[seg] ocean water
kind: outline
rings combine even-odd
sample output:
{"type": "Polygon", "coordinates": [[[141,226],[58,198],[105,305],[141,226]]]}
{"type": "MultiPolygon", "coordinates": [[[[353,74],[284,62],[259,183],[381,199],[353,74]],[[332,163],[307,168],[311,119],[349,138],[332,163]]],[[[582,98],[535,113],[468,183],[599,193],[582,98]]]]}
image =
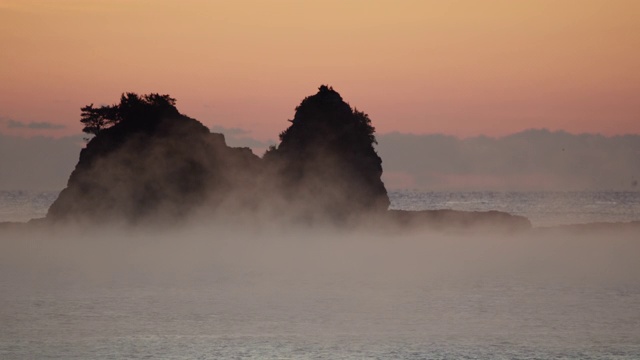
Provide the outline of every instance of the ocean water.
{"type": "Polygon", "coordinates": [[[526,216],[532,223],[534,227],[589,223],[594,222],[626,222],[640,220],[640,192],[615,192],[611,191],[589,192],[497,192],[493,191],[477,192],[427,192],[405,190],[390,192],[391,208],[409,210],[446,209],[473,211],[483,211],[496,210],[526,216]]]}
{"type": "MultiPolygon", "coordinates": [[[[0,359],[609,359],[640,359],[640,237],[633,233],[578,234],[550,232],[500,235],[482,234],[346,234],[328,230],[232,229],[201,225],[193,228],[158,232],[99,231],[94,229],[57,229],[41,233],[0,233],[0,359]]],[[[450,208],[465,210],[504,210],[529,216],[538,227],[559,223],[638,220],[638,195],[634,193],[559,193],[536,195],[529,193],[421,193],[406,191],[391,193],[392,207],[408,209],[450,208]]],[[[14,206],[2,205],[4,219],[17,220],[43,216],[57,193],[7,193],[14,206]]]]}
{"type": "MultiPolygon", "coordinates": [[[[482,211],[497,210],[528,217],[535,227],[596,222],[624,222],[640,220],[640,192],[530,192],[427,192],[411,190],[397,190],[389,192],[392,209],[413,210],[447,209],[471,211],[482,211]]],[[[22,222],[34,218],[40,218],[45,216],[48,208],[58,196],[58,191],[37,192],[31,191],[0,191],[0,221],[15,221],[22,222]]]]}

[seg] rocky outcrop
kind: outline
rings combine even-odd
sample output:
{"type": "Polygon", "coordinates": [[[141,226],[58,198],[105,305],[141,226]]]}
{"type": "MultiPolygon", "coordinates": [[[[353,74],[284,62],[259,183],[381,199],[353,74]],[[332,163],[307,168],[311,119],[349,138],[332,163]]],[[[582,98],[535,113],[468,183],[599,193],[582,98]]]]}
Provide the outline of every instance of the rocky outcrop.
{"type": "Polygon", "coordinates": [[[262,160],[246,149],[238,149],[227,147],[221,134],[211,134],[207,128],[197,121],[179,113],[175,106],[175,100],[166,95],[123,95],[120,104],[97,108],[90,105],[82,109],[85,131],[96,135],[81,152],[79,161],[69,180],[68,185],[51,207],[47,217],[52,220],[70,219],[119,220],[136,223],[161,216],[173,219],[183,218],[195,209],[221,210],[225,213],[249,214],[254,210],[304,221],[330,220],[338,223],[365,213],[385,211],[390,203],[382,179],[381,160],[372,146],[375,142],[374,129],[367,115],[351,108],[332,87],[321,86],[317,94],[305,98],[297,109],[291,126],[280,135],[281,143],[269,151],[262,160]]]}
{"type": "Polygon", "coordinates": [[[184,218],[195,210],[205,206],[215,209],[231,198],[238,207],[250,206],[253,199],[250,189],[254,189],[255,173],[259,171],[261,160],[248,149],[229,148],[221,134],[213,134],[201,123],[179,113],[174,106],[165,104],[160,110],[142,102],[133,116],[125,117],[111,127],[100,131],[81,152],[79,161],[71,175],[65,188],[50,208],[47,217],[51,220],[87,220],[100,222],[117,221],[136,223],[151,219],[165,218],[175,220],[184,218]]]}
{"type": "Polygon", "coordinates": [[[514,215],[499,211],[461,211],[446,209],[439,210],[406,211],[402,210],[389,210],[386,225],[393,225],[398,226],[404,229],[422,229],[427,228],[433,230],[445,231],[458,230],[484,230],[514,232],[527,230],[532,227],[531,223],[525,216],[514,215]]]}
{"type": "Polygon", "coordinates": [[[226,145],[223,135],[211,133],[203,124],[178,112],[173,99],[166,95],[123,95],[119,104],[97,108],[92,105],[82,108],[84,131],[95,135],[81,152],[79,160],[65,188],[50,208],[47,217],[48,221],[87,221],[91,223],[121,222],[135,224],[148,222],[172,224],[198,212],[212,218],[238,215],[244,223],[257,219],[282,219],[305,223],[366,224],[367,220],[405,228],[425,226],[432,228],[489,226],[502,224],[507,228],[517,230],[531,227],[527,219],[499,212],[471,213],[444,210],[415,212],[387,211],[390,202],[382,179],[382,163],[373,146],[376,142],[373,127],[367,115],[350,107],[337,92],[327,86],[321,86],[317,94],[305,98],[297,109],[291,124],[280,136],[281,144],[270,149],[262,160],[246,148],[231,148],[226,145]]]}
{"type": "Polygon", "coordinates": [[[640,233],[640,221],[636,220],[637,221],[621,222],[599,222],[576,224],[558,225],[546,227],[536,228],[536,233],[543,233],[557,231],[563,231],[583,235],[613,232],[623,232],[640,233]]]}
{"type": "Polygon", "coordinates": [[[367,115],[351,108],[336,91],[326,86],[321,86],[317,94],[305,98],[297,108],[290,126],[280,134],[280,145],[265,154],[266,166],[270,169],[278,191],[283,194],[300,218],[312,218],[316,216],[327,216],[333,220],[341,221],[355,215],[385,211],[389,205],[389,199],[384,185],[381,179],[383,163],[373,147],[375,142],[374,129],[367,115]]]}

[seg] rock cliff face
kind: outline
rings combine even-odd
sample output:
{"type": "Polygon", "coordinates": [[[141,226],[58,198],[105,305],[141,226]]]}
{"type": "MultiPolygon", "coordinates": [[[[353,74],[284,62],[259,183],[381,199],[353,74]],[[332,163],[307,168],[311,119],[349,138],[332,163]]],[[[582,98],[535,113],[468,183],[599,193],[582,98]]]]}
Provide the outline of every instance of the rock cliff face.
{"type": "Polygon", "coordinates": [[[280,136],[281,144],[277,147],[270,150],[265,156],[266,165],[274,171],[279,189],[289,201],[295,203],[297,213],[304,217],[311,217],[320,214],[339,221],[358,214],[385,211],[389,205],[389,199],[384,185],[381,179],[383,163],[373,147],[375,142],[374,129],[367,115],[351,108],[336,91],[326,86],[321,86],[317,94],[305,98],[297,109],[291,125],[280,136]]]}
{"type": "Polygon", "coordinates": [[[127,223],[138,223],[146,220],[162,218],[180,219],[203,206],[215,209],[232,197],[235,205],[248,207],[253,199],[250,189],[254,188],[254,173],[259,171],[261,160],[249,150],[227,147],[222,134],[212,134],[202,123],[181,114],[172,105],[160,110],[148,108],[144,105],[134,116],[126,117],[112,127],[100,131],[81,152],[79,162],[69,178],[67,186],[50,208],[47,217],[52,220],[62,220],[123,221],[127,223]]]}

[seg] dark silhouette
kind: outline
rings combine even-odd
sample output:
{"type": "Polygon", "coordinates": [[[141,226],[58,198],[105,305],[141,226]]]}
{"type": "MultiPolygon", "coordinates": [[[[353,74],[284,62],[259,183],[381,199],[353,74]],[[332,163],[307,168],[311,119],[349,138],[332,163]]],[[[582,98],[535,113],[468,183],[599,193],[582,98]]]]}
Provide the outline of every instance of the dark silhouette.
{"type": "Polygon", "coordinates": [[[185,219],[197,212],[206,217],[226,220],[230,216],[245,222],[255,220],[267,214],[267,220],[290,219],[307,223],[329,222],[340,225],[363,222],[372,219],[378,225],[390,224],[402,227],[424,224],[436,228],[451,226],[476,226],[489,223],[501,222],[518,229],[530,227],[530,223],[524,218],[497,212],[480,214],[448,211],[414,212],[387,211],[389,199],[381,178],[382,172],[381,160],[373,147],[376,143],[374,128],[366,114],[350,107],[333,88],[322,85],[317,94],[305,98],[297,108],[291,124],[280,136],[280,145],[269,148],[262,160],[248,149],[227,147],[223,134],[211,133],[207,127],[177,110],[174,99],[166,95],[152,94],[139,96],[133,93],[123,94],[118,104],[96,108],[91,105],[82,108],[82,121],[86,133],[95,135],[81,152],[79,160],[69,179],[66,187],[49,209],[47,220],[88,221],[92,224],[118,222],[137,224],[148,222],[171,224],[185,219]]]}
{"type": "Polygon", "coordinates": [[[280,134],[281,143],[277,148],[273,147],[264,155],[267,166],[276,172],[277,183],[287,200],[297,202],[300,217],[309,217],[329,215],[333,220],[341,221],[363,213],[385,211],[389,205],[387,193],[381,178],[382,172],[381,160],[372,146],[376,143],[374,134],[375,130],[366,114],[353,109],[330,87],[323,85],[315,95],[305,98],[297,108],[291,126],[280,134]]]}
{"type": "Polygon", "coordinates": [[[121,220],[132,223],[163,216],[172,219],[181,219],[199,207],[206,206],[215,209],[232,195],[235,204],[241,206],[250,205],[254,198],[248,189],[253,188],[254,173],[258,171],[260,159],[248,149],[227,148],[223,135],[210,133],[207,127],[195,120],[179,113],[175,106],[175,100],[166,95],[153,94],[141,96],[131,93],[123,95],[119,104],[99,108],[83,107],[83,120],[94,119],[92,125],[87,125],[89,132],[96,135],[81,152],[79,161],[69,179],[67,186],[50,208],[47,217],[56,220],[62,219],[121,220]]]}
{"type": "Polygon", "coordinates": [[[81,122],[84,126],[83,131],[88,134],[97,135],[103,130],[112,126],[122,121],[134,121],[138,118],[165,117],[179,115],[175,106],[175,99],[167,95],[160,95],[155,93],[139,96],[134,93],[122,94],[121,99],[119,104],[94,108],[92,104],[81,108],[81,122]]]}
{"type": "Polygon", "coordinates": [[[80,160],[69,180],[68,185],[50,209],[48,218],[83,217],[99,219],[122,218],[129,222],[164,215],[178,219],[200,207],[218,209],[222,203],[224,213],[246,213],[259,208],[275,208],[278,215],[309,220],[330,218],[338,223],[365,212],[386,210],[389,204],[385,187],[381,180],[381,160],[374,150],[374,130],[367,115],[351,108],[333,89],[322,85],[317,94],[304,99],[297,109],[291,126],[282,133],[280,146],[269,149],[263,162],[248,149],[242,150],[227,147],[221,134],[210,134],[206,127],[197,121],[179,113],[175,106],[175,100],[167,95],[152,94],[139,96],[133,93],[123,94],[119,104],[95,108],[91,105],[82,108],[82,122],[87,133],[96,135],[81,152],[80,160]]]}

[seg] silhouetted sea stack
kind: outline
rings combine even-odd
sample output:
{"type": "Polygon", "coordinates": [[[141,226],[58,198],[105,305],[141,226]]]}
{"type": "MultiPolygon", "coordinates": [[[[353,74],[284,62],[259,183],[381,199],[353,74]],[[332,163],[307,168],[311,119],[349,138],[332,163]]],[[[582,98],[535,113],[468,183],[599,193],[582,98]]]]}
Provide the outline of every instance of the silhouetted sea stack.
{"type": "Polygon", "coordinates": [[[95,135],[81,152],[79,161],[69,179],[67,185],[47,213],[47,221],[74,221],[105,224],[113,222],[136,224],[148,222],[170,224],[186,219],[195,213],[210,219],[224,219],[229,216],[245,222],[261,219],[311,223],[356,224],[368,221],[414,228],[420,224],[437,230],[446,227],[474,228],[483,225],[503,225],[513,229],[530,228],[530,222],[524,218],[499,212],[471,213],[450,211],[414,212],[387,211],[390,201],[381,178],[382,162],[375,150],[374,128],[366,114],[350,107],[335,90],[323,84],[317,94],[305,98],[297,108],[290,126],[280,134],[280,145],[269,148],[262,160],[248,149],[227,147],[223,134],[215,134],[198,121],[180,113],[175,106],[175,100],[166,95],[150,94],[141,96],[131,93],[123,94],[119,104],[95,108],[91,105],[82,108],[82,121],[86,133],[95,135]]]}
{"type": "Polygon", "coordinates": [[[81,152],[79,161],[71,175],[66,187],[49,209],[47,218],[53,220],[92,220],[101,222],[118,221],[133,223],[162,218],[180,220],[204,205],[215,210],[231,196],[235,205],[249,205],[256,199],[250,190],[255,188],[255,174],[261,166],[260,159],[248,149],[231,148],[226,145],[222,134],[213,134],[201,123],[178,112],[171,97],[154,94],[142,96],[125,94],[118,105],[103,107],[105,114],[93,114],[114,119],[113,126],[95,131],[95,135],[81,152]]]}
{"type": "Polygon", "coordinates": [[[266,153],[264,158],[267,166],[275,177],[279,192],[285,195],[288,202],[296,204],[295,210],[301,219],[317,216],[327,216],[333,221],[345,221],[354,216],[387,211],[390,203],[385,187],[381,179],[382,171],[382,161],[372,145],[376,142],[374,134],[375,130],[366,114],[353,109],[330,87],[322,85],[316,95],[306,97],[297,108],[290,127],[280,134],[280,144],[266,153]]]}

